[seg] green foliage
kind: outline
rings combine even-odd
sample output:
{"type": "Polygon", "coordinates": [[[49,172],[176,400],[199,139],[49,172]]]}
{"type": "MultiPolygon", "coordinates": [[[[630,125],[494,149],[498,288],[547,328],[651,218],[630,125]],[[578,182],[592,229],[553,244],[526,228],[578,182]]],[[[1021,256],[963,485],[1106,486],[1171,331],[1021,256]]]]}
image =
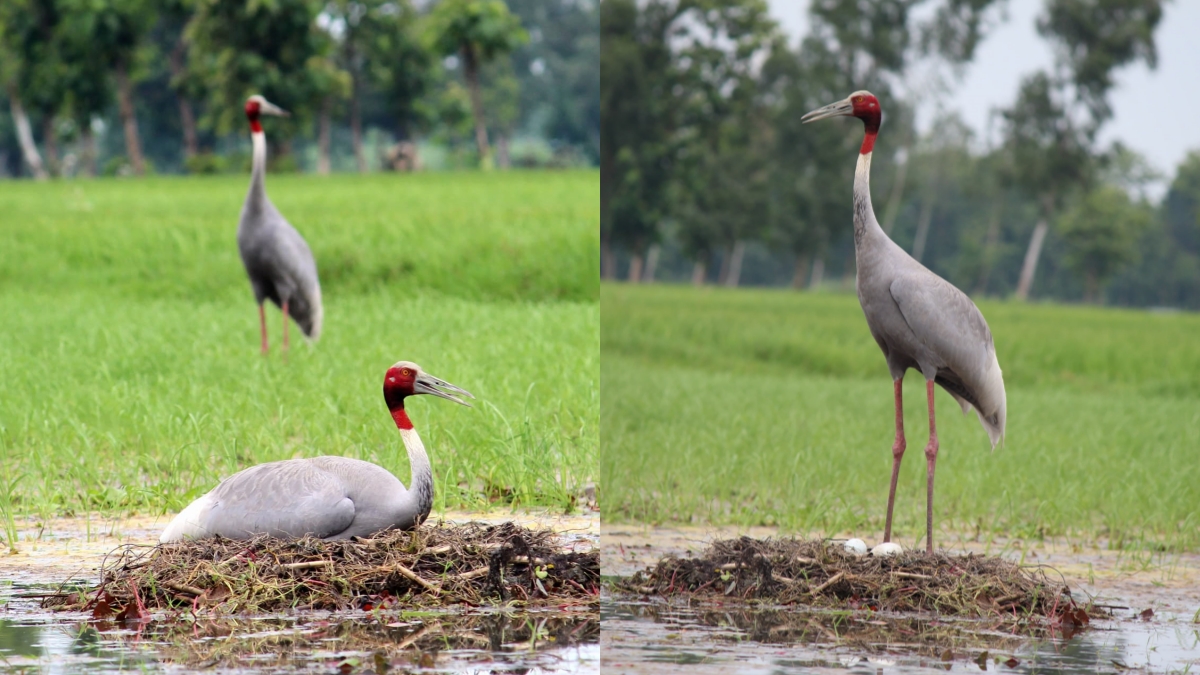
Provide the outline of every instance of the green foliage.
{"type": "Polygon", "coordinates": [[[1060,234],[1068,246],[1065,263],[1085,280],[1085,300],[1098,301],[1100,287],[1123,267],[1134,261],[1137,255],[1137,240],[1153,221],[1153,213],[1147,204],[1135,204],[1123,190],[1115,187],[1102,187],[1089,194],[1062,216],[1058,224],[1060,234]]]}
{"type": "Polygon", "coordinates": [[[1070,114],[1069,103],[1062,98],[1061,86],[1045,73],[1039,72],[1022,80],[1016,101],[1011,108],[1002,111],[1005,128],[1004,145],[1008,160],[1004,175],[1007,182],[1022,190],[1040,202],[1045,217],[1052,217],[1072,191],[1086,188],[1095,178],[1095,163],[1088,129],[1081,126],[1070,114]]]}
{"type": "Polygon", "coordinates": [[[453,55],[470,51],[484,64],[501,55],[508,53],[528,41],[528,35],[521,26],[519,18],[512,14],[502,0],[439,0],[430,13],[427,27],[434,49],[442,55],[453,55]]]}
{"type": "Polygon", "coordinates": [[[345,33],[341,40],[341,51],[344,67],[353,75],[373,84],[384,94],[396,125],[403,136],[431,126],[437,117],[435,108],[425,100],[436,78],[433,55],[424,45],[417,13],[410,1],[372,0],[363,3],[343,0],[334,5],[340,8],[345,22],[345,33]]]}
{"type": "Polygon", "coordinates": [[[1038,32],[1060,43],[1080,101],[1086,104],[1097,126],[1113,114],[1106,96],[1115,83],[1113,78],[1114,70],[1140,59],[1152,69],[1157,66],[1157,52],[1154,39],[1154,32],[1162,17],[1163,0],[1050,0],[1046,6],[1046,13],[1038,19],[1038,32]]]}
{"type": "Polygon", "coordinates": [[[568,509],[582,486],[595,479],[599,439],[596,181],[594,172],[269,177],[272,199],[308,238],[322,276],[327,320],[322,340],[310,348],[292,327],[293,347],[286,364],[279,358],[280,314],[269,309],[272,355],[259,357],[257,313],[234,244],[237,210],[245,191],[245,176],[0,185],[0,311],[7,317],[0,336],[0,525],[6,513],[49,515],[97,510],[112,514],[177,509],[234,471],[260,461],[335,453],[378,462],[408,481],[405,452],[379,396],[382,372],[399,358],[411,359],[479,397],[473,410],[425,399],[409,408],[432,458],[437,485],[436,508],[484,507],[497,503],[568,509]]]}
{"type": "MultiPolygon", "coordinates": [[[[600,458],[605,520],[783,525],[787,531],[864,534],[882,531],[893,436],[892,393],[884,359],[870,336],[854,295],[607,285],[601,288],[602,409],[603,447],[600,458]]],[[[975,416],[961,416],[953,399],[939,388],[936,397],[940,441],[935,526],[957,533],[980,531],[985,538],[1067,535],[1119,547],[1166,544],[1184,550],[1200,545],[1196,516],[1200,511],[1200,465],[1187,458],[1200,441],[1200,426],[1194,423],[1200,392],[1199,316],[981,301],[994,337],[1008,393],[1008,432],[1004,445],[992,452],[975,416]]],[[[909,451],[902,466],[896,513],[900,541],[908,546],[923,538],[925,467],[920,451],[927,434],[923,379],[915,372],[906,380],[905,411],[909,451]]]]}
{"type": "MultiPolygon", "coordinates": [[[[593,163],[598,160],[600,137],[600,79],[596,70],[601,60],[599,21],[602,2],[590,2],[527,0],[506,0],[509,7],[530,33],[530,42],[514,51],[512,58],[519,83],[520,106],[523,112],[525,132],[544,136],[558,145],[568,144],[580,149],[593,163]]],[[[560,162],[568,160],[570,155],[555,160],[560,162]]],[[[562,149],[559,153],[566,155],[570,150],[562,149]]]]}
{"type": "Polygon", "coordinates": [[[224,158],[208,151],[194,155],[186,160],[185,167],[187,174],[202,175],[222,173],[225,169],[226,165],[224,158]]]}
{"type": "Polygon", "coordinates": [[[330,36],[316,26],[316,17],[325,4],[319,0],[274,0],[247,3],[241,0],[198,0],[197,12],[188,26],[186,36],[193,46],[189,51],[189,68],[202,79],[209,94],[206,123],[221,133],[228,133],[242,124],[244,102],[250,95],[260,94],[292,113],[291,119],[272,120],[278,136],[287,139],[310,124],[325,96],[344,94],[348,86],[347,75],[327,60],[333,46],[330,36]]]}

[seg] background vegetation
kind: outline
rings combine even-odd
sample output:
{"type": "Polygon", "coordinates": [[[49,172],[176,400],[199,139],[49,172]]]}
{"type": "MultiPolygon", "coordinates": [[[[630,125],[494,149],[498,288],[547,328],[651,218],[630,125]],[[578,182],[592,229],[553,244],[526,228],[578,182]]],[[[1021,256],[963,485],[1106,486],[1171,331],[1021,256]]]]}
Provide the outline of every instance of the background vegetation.
{"type": "Polygon", "coordinates": [[[955,69],[969,62],[990,28],[997,26],[1004,3],[993,0],[819,0],[809,3],[808,34],[790,42],[768,15],[765,0],[603,0],[600,6],[603,139],[601,147],[603,275],[610,279],[687,281],[694,283],[853,287],[854,264],[850,222],[851,179],[862,126],[857,120],[801,126],[802,114],[865,88],[881,97],[885,123],[873,157],[874,202],[881,224],[894,240],[927,266],[971,294],[1200,309],[1200,149],[1194,150],[1170,176],[1160,176],[1133,150],[1097,140],[1113,114],[1108,99],[1118,73],[1129,64],[1156,65],[1155,31],[1162,17],[1162,0],[1046,0],[1037,27],[1057,58],[1051,70],[1029,74],[995,118],[999,141],[985,146],[959,118],[943,114],[922,134],[913,127],[913,108],[952,96],[955,69]],[[1150,199],[1150,183],[1165,178],[1169,187],[1161,199],[1150,199]]]}
{"type": "Polygon", "coordinates": [[[243,172],[249,163],[242,105],[249,94],[259,93],[293,113],[291,120],[273,120],[269,130],[274,170],[334,171],[491,166],[594,166],[599,154],[598,3],[592,0],[150,0],[10,0],[0,5],[0,176],[243,172]]]}
{"type": "MultiPolygon", "coordinates": [[[[892,393],[885,365],[853,295],[604,284],[600,292],[604,447],[601,460],[605,520],[779,525],[790,531],[845,533],[877,541],[883,531],[893,432],[892,393]]],[[[1197,315],[986,301],[979,303],[990,324],[1005,377],[1009,416],[1005,444],[993,451],[975,416],[964,417],[951,397],[939,388],[936,399],[940,441],[935,509],[936,539],[1065,536],[1076,542],[1118,548],[1193,549],[1200,544],[1200,466],[1192,459],[1200,438],[1200,347],[1192,337],[1200,328],[1197,315]]],[[[922,377],[911,372],[904,391],[908,448],[901,472],[896,508],[896,534],[905,546],[919,545],[924,535],[926,410],[922,377]]]]}
{"type": "Polygon", "coordinates": [[[245,192],[245,176],[0,184],[0,370],[0,518],[14,513],[153,512],[179,508],[229,474],[256,462],[333,453],[376,461],[408,481],[407,456],[381,399],[382,375],[393,362],[408,358],[479,397],[473,410],[423,396],[410,410],[431,454],[437,489],[435,508],[535,504],[570,509],[595,476],[599,439],[598,264],[597,179],[593,171],[269,177],[271,198],[309,240],[322,274],[326,319],[322,341],[310,347],[297,339],[286,363],[280,358],[280,314],[268,312],[273,349],[268,359],[258,355],[257,314],[233,241],[237,210],[245,192]]]}

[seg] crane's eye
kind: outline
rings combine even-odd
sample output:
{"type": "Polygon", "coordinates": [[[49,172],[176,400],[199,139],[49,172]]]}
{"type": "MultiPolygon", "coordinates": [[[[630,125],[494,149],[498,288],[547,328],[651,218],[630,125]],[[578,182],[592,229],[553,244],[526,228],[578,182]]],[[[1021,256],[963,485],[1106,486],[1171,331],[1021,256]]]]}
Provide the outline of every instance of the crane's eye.
{"type": "Polygon", "coordinates": [[[401,376],[408,377],[412,375],[412,371],[411,370],[407,368],[403,368],[400,372],[401,376]]]}

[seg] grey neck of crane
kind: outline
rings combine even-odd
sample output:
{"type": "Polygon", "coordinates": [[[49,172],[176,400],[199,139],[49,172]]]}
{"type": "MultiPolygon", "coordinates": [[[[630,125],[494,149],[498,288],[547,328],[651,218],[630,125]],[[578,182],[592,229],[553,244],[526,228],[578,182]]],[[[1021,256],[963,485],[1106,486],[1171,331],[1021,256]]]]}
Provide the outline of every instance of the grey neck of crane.
{"type": "Polygon", "coordinates": [[[267,146],[264,132],[252,132],[252,175],[248,198],[248,204],[253,207],[260,207],[265,201],[265,176],[267,156],[267,146]]]}
{"type": "Polygon", "coordinates": [[[409,485],[409,493],[415,502],[419,520],[423,520],[431,512],[434,495],[434,483],[430,460],[421,440],[415,429],[402,429],[401,433],[407,452],[411,468],[411,477],[409,485]]]}
{"type": "Polygon", "coordinates": [[[870,191],[870,173],[872,153],[860,154],[857,162],[854,181],[854,233],[856,250],[860,247],[866,239],[873,238],[878,236],[887,237],[878,223],[874,214],[870,191]]]}

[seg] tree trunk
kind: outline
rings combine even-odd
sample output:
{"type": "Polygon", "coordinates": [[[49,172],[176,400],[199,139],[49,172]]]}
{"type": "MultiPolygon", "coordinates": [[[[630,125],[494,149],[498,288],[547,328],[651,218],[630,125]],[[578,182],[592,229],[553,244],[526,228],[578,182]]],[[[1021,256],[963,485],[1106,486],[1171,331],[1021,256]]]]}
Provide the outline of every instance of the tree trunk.
{"type": "Polygon", "coordinates": [[[126,64],[122,61],[118,63],[115,71],[118,88],[118,96],[119,108],[124,130],[126,151],[133,173],[138,176],[144,175],[145,171],[144,163],[139,140],[137,124],[133,99],[132,85],[129,80],[126,64]]]}
{"type": "Polygon", "coordinates": [[[361,83],[358,75],[354,73],[352,81],[352,92],[350,104],[350,124],[352,136],[352,144],[357,166],[359,173],[366,173],[368,169],[363,146],[362,133],[361,106],[360,98],[361,94],[361,83]]]}
{"type": "Polygon", "coordinates": [[[923,255],[932,218],[934,208],[935,196],[934,190],[930,190],[928,195],[922,201],[922,206],[918,218],[918,222],[913,245],[912,257],[919,262],[920,262],[923,255]]]}
{"type": "Polygon", "coordinates": [[[1023,301],[1027,300],[1033,282],[1040,253],[1048,228],[1047,220],[1044,216],[1038,222],[1033,231],[1017,286],[1016,295],[1017,299],[1023,301]]]}
{"type": "Polygon", "coordinates": [[[84,124],[81,129],[82,155],[82,175],[89,177],[96,177],[96,172],[97,151],[95,137],[90,124],[84,124]]]}
{"type": "Polygon", "coordinates": [[[497,162],[497,166],[502,169],[509,169],[511,165],[509,150],[508,138],[504,135],[499,135],[497,139],[497,151],[496,156],[497,162]]]}
{"type": "MultiPolygon", "coordinates": [[[[184,154],[185,160],[193,157],[198,154],[198,145],[194,112],[190,102],[184,94],[177,90],[175,92],[179,109],[184,143],[184,154]]],[[[184,71],[183,62],[187,46],[184,40],[180,39],[172,51],[169,61],[169,65],[173,80],[179,80],[182,76],[184,71]]]]}
{"type": "Polygon", "coordinates": [[[815,290],[822,284],[825,265],[825,262],[823,258],[816,258],[813,264],[812,276],[810,284],[810,288],[815,290]]]}
{"type": "Polygon", "coordinates": [[[881,227],[885,233],[890,234],[902,203],[902,199],[909,165],[911,161],[906,151],[905,161],[897,167],[897,172],[885,207],[884,218],[881,227]]]}
{"type": "Polygon", "coordinates": [[[740,281],[740,277],[745,250],[745,245],[743,241],[737,240],[733,247],[727,276],[725,281],[725,285],[731,287],[737,287],[740,281]]]}
{"type": "Polygon", "coordinates": [[[1090,270],[1085,273],[1085,291],[1084,302],[1090,304],[1098,304],[1099,292],[1099,285],[1097,276],[1094,271],[1090,270]]]}
{"type": "Polygon", "coordinates": [[[196,121],[193,109],[189,100],[183,96],[179,94],[178,99],[179,110],[184,141],[184,153],[185,159],[195,157],[199,152],[196,121]]]}
{"type": "Polygon", "coordinates": [[[791,288],[796,289],[803,289],[811,262],[811,256],[797,255],[795,259],[794,272],[791,284],[791,288]]]}
{"type": "Polygon", "coordinates": [[[317,171],[318,175],[329,175],[331,171],[330,147],[331,141],[331,119],[333,100],[332,96],[326,96],[323,100],[319,116],[318,150],[317,171]]]}
{"type": "Polygon", "coordinates": [[[614,280],[616,277],[616,257],[612,249],[611,244],[608,238],[602,236],[601,243],[601,278],[605,280],[614,280]]]}
{"type": "Polygon", "coordinates": [[[639,253],[634,253],[631,256],[627,279],[629,283],[635,284],[639,283],[643,268],[643,256],[639,253]]]}
{"type": "Polygon", "coordinates": [[[658,244],[652,244],[649,248],[645,268],[641,279],[646,283],[654,283],[657,265],[661,252],[661,246],[658,244]]]}
{"type": "Polygon", "coordinates": [[[475,129],[475,134],[481,165],[487,167],[489,160],[490,152],[484,114],[481,91],[478,75],[478,62],[474,47],[468,43],[463,45],[461,50],[464,64],[464,75],[468,85],[472,107],[475,129]]]}
{"type": "Polygon", "coordinates": [[[975,290],[975,294],[985,294],[993,263],[998,243],[1003,200],[997,199],[994,204],[990,215],[984,248],[980,276],[975,290]]]}
{"type": "Polygon", "coordinates": [[[694,264],[691,281],[692,285],[696,286],[700,286],[704,285],[707,275],[707,263],[701,260],[697,260],[694,264]]]}
{"type": "Polygon", "coordinates": [[[21,104],[15,85],[9,84],[6,88],[10,103],[10,107],[23,157],[33,176],[37,180],[46,180],[48,175],[44,167],[41,156],[35,144],[29,120],[21,104]]]}
{"type": "Polygon", "coordinates": [[[57,135],[55,125],[55,118],[51,115],[47,115],[43,120],[43,142],[45,149],[47,170],[50,175],[59,175],[60,167],[57,142],[57,135]]]}
{"type": "Polygon", "coordinates": [[[724,249],[720,255],[720,263],[718,269],[716,282],[718,286],[724,285],[728,277],[729,262],[731,258],[731,249],[724,249]]]}

